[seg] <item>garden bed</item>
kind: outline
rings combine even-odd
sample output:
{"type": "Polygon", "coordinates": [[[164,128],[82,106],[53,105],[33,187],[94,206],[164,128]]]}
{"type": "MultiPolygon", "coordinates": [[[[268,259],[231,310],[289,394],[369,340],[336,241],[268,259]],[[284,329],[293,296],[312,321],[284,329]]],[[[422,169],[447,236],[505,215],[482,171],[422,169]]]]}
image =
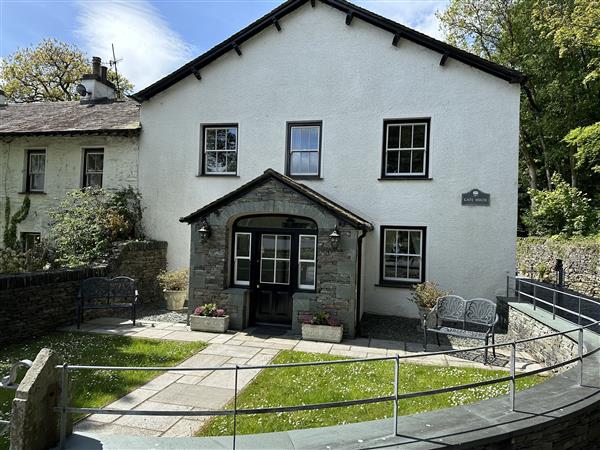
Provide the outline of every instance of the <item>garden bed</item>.
{"type": "MultiPolygon", "coordinates": [[[[364,363],[285,368],[262,371],[256,378],[238,397],[238,408],[248,408],[286,406],[376,397],[392,395],[394,382],[394,361],[377,361],[364,363]]],[[[250,434],[329,426],[391,417],[393,409],[391,402],[319,410],[272,414],[243,415],[237,416],[237,433],[250,434]]],[[[420,391],[481,381],[506,376],[507,372],[482,369],[427,366],[401,363],[399,375],[399,393],[420,391]]],[[[471,403],[509,393],[508,382],[460,391],[399,401],[399,415],[406,415],[471,403]]],[[[274,359],[272,364],[344,359],[336,356],[289,351],[283,351],[274,359]]],[[[211,436],[233,434],[233,423],[231,417],[220,416],[212,419],[201,429],[198,435],[211,436]]],[[[517,381],[517,389],[526,389],[544,380],[541,376],[525,377],[517,381]]]]}
{"type": "MultiPolygon", "coordinates": [[[[40,337],[8,346],[0,350],[0,375],[7,375],[13,363],[22,359],[34,359],[41,348],[46,347],[56,351],[60,359],[71,364],[121,366],[174,366],[206,347],[204,343],[154,340],[98,334],[74,333],[50,333],[40,337]]],[[[146,371],[80,371],[72,370],[73,403],[75,406],[102,407],[123,396],[162,373],[146,371]]],[[[0,418],[8,419],[15,391],[0,389],[0,418]]],[[[0,436],[0,450],[8,449],[8,436],[0,436]]]]}

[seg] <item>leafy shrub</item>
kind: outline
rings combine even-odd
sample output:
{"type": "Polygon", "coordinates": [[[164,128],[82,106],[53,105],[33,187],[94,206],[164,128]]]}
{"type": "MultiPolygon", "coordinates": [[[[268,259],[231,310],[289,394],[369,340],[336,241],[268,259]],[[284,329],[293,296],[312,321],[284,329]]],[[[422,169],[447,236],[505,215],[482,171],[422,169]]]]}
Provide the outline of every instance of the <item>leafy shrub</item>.
{"type": "Polygon", "coordinates": [[[208,303],[196,308],[193,314],[199,316],[217,317],[221,317],[225,316],[225,310],[217,307],[216,303],[208,303]]]}
{"type": "Polygon", "coordinates": [[[25,252],[11,248],[4,248],[0,249],[0,273],[15,273],[41,271],[49,268],[49,261],[50,259],[48,249],[45,245],[45,243],[39,243],[33,248],[25,252]]]}
{"type": "Polygon", "coordinates": [[[130,187],[116,193],[112,193],[96,187],[90,187],[68,193],[66,198],[61,202],[57,208],[49,213],[51,219],[48,238],[55,251],[55,264],[62,267],[73,267],[106,261],[113,242],[124,240],[141,238],[141,216],[140,195],[130,187]]]}
{"type": "Polygon", "coordinates": [[[188,284],[188,278],[189,274],[188,269],[182,269],[171,271],[164,271],[160,273],[157,277],[160,286],[165,290],[183,291],[187,290],[188,284]]]}
{"type": "Polygon", "coordinates": [[[528,190],[532,200],[532,209],[525,215],[523,220],[529,232],[533,235],[556,235],[561,234],[566,236],[579,235],[586,235],[594,233],[598,227],[598,213],[592,208],[590,199],[581,191],[569,185],[556,173],[552,178],[555,190],[528,190]]]}
{"type": "Polygon", "coordinates": [[[437,299],[443,296],[452,294],[452,291],[444,291],[440,289],[437,283],[430,281],[426,281],[423,283],[413,285],[413,290],[409,299],[419,306],[430,309],[434,307],[436,304],[437,299]]]}
{"type": "Polygon", "coordinates": [[[342,325],[341,321],[334,316],[330,313],[325,311],[320,311],[315,314],[304,319],[303,323],[307,324],[318,325],[325,325],[337,327],[342,325]]]}

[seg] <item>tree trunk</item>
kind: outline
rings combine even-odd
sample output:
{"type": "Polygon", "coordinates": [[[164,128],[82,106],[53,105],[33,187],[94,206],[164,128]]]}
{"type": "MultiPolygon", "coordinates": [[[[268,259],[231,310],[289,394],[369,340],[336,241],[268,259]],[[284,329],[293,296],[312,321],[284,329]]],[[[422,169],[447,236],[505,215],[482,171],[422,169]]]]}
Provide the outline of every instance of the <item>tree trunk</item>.
{"type": "Polygon", "coordinates": [[[576,165],[575,153],[573,149],[571,147],[569,150],[569,159],[571,175],[571,187],[577,188],[578,176],[576,165]]]}
{"type": "Polygon", "coordinates": [[[522,150],[529,177],[529,184],[531,189],[536,190],[538,189],[537,174],[537,169],[534,158],[526,147],[524,145],[522,150]]]}

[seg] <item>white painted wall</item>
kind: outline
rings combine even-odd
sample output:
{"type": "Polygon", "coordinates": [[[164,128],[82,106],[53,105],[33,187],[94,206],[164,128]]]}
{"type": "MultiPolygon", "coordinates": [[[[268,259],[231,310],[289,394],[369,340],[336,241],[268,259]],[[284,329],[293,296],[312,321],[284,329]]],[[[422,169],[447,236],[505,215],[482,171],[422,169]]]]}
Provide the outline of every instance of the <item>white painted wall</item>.
{"type": "MultiPolygon", "coordinates": [[[[13,214],[19,208],[25,195],[21,193],[24,189],[27,164],[26,159],[27,149],[41,148],[46,150],[45,193],[30,193],[31,207],[28,217],[18,226],[18,232],[41,232],[44,236],[48,227],[48,211],[56,206],[65,196],[67,192],[81,187],[81,178],[83,162],[83,148],[92,147],[104,147],[104,163],[103,188],[114,190],[130,185],[137,188],[138,152],[138,137],[98,136],[72,136],[68,137],[48,136],[38,137],[0,138],[0,202],[3,217],[5,197],[10,197],[13,214]]],[[[0,224],[0,229],[3,229],[4,220],[0,224]]]]}
{"type": "Polygon", "coordinates": [[[344,14],[318,2],[314,9],[307,5],[281,19],[282,32],[270,27],[242,46],[242,57],[232,51],[202,70],[201,82],[192,75],[144,103],[141,110],[143,127],[140,144],[140,186],[147,209],[145,213],[146,229],[153,238],[169,241],[168,259],[171,267],[188,266],[190,228],[177,220],[256,177],[269,167],[284,173],[287,121],[322,120],[322,179],[304,183],[373,222],[377,228],[365,240],[363,311],[401,315],[415,315],[416,307],[407,301],[407,289],[377,287],[379,264],[379,225],[428,226],[426,277],[465,297],[492,296],[501,292],[506,274],[514,271],[515,236],[516,230],[519,87],[451,59],[441,68],[439,54],[402,39],[398,48],[392,46],[392,35],[357,19],[346,27],[344,14]],[[380,181],[383,119],[431,117],[430,156],[430,180],[380,181]],[[202,123],[239,123],[239,178],[197,177],[202,123]],[[461,194],[475,187],[491,194],[491,207],[461,207],[461,194]]]}

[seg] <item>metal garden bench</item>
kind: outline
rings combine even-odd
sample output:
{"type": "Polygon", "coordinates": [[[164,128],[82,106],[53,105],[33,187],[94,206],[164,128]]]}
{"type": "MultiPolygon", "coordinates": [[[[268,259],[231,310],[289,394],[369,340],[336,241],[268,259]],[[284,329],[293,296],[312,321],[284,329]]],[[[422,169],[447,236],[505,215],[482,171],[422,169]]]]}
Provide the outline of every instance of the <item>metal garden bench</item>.
{"type": "Polygon", "coordinates": [[[136,306],[138,299],[138,292],[135,286],[135,281],[128,277],[120,276],[114,278],[96,277],[85,279],[81,284],[78,296],[77,317],[77,328],[79,329],[84,317],[84,310],[113,309],[131,309],[131,317],[134,326],[136,321],[136,306]]]}
{"type": "MultiPolygon", "coordinates": [[[[449,295],[438,298],[436,306],[423,318],[424,342],[424,350],[427,351],[427,333],[432,332],[436,334],[438,346],[440,344],[439,339],[440,334],[485,341],[486,347],[491,337],[491,342],[495,345],[494,328],[499,319],[496,313],[496,305],[493,301],[483,298],[477,298],[466,300],[459,296],[453,295],[449,295]],[[428,323],[430,317],[435,317],[435,325],[431,327],[428,323]]],[[[484,363],[488,362],[488,348],[484,352],[484,363]]],[[[495,347],[492,354],[496,356],[495,347]]]]}

